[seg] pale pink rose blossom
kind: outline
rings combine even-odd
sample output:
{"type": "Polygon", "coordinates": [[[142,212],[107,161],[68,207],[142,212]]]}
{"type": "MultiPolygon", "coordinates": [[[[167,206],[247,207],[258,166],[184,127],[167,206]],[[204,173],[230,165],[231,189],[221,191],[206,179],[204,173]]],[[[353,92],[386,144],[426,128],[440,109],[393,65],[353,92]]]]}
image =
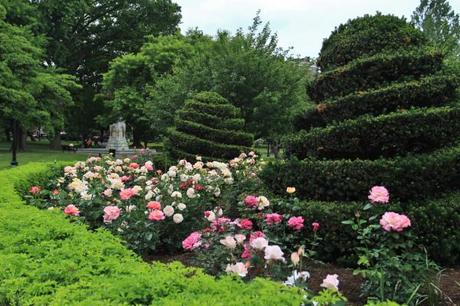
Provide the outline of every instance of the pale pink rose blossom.
{"type": "Polygon", "coordinates": [[[29,192],[35,195],[36,194],[38,194],[41,190],[42,189],[38,186],[32,186],[31,188],[30,186],[29,192]]]}
{"type": "Polygon", "coordinates": [[[284,257],[283,256],[284,254],[279,246],[273,245],[275,246],[266,246],[265,249],[265,254],[264,259],[269,260],[278,260],[285,261],[284,257]]]}
{"type": "Polygon", "coordinates": [[[244,277],[246,276],[248,272],[247,268],[245,264],[241,262],[238,262],[238,263],[231,265],[233,264],[228,264],[226,268],[226,272],[229,273],[233,273],[237,274],[242,277],[244,277]]]}
{"type": "Polygon", "coordinates": [[[192,250],[200,246],[201,244],[201,234],[198,232],[192,232],[182,243],[182,245],[185,250],[192,250]]]}
{"type": "Polygon", "coordinates": [[[385,231],[389,232],[393,231],[400,232],[404,230],[406,228],[411,226],[411,222],[409,218],[405,215],[396,213],[394,212],[387,212],[381,217],[380,222],[380,224],[385,231]]]}
{"type": "Polygon", "coordinates": [[[113,192],[112,189],[108,188],[109,189],[105,189],[103,192],[104,196],[109,197],[111,197],[113,192]]]}
{"type": "Polygon", "coordinates": [[[236,234],[234,237],[238,244],[242,244],[246,238],[246,236],[241,234],[236,234]]]}
{"type": "Polygon", "coordinates": [[[389,202],[389,193],[387,189],[385,187],[381,186],[376,186],[372,187],[369,193],[368,199],[373,203],[380,203],[384,204],[389,202]]]}
{"type": "Polygon", "coordinates": [[[260,237],[265,238],[265,234],[264,233],[260,231],[257,231],[252,233],[251,232],[249,242],[251,243],[255,239],[260,237]]]}
{"type": "Polygon", "coordinates": [[[120,194],[120,198],[123,200],[128,200],[135,195],[136,195],[136,191],[132,188],[128,188],[124,189],[121,189],[120,194]]]}
{"type": "Polygon", "coordinates": [[[79,210],[75,205],[71,204],[70,204],[66,206],[64,210],[64,214],[69,215],[75,216],[79,216],[80,211],[79,210]]]}
{"type": "Polygon", "coordinates": [[[235,249],[237,243],[233,236],[226,236],[225,238],[220,240],[220,243],[226,247],[230,249],[235,249]]]}
{"type": "Polygon", "coordinates": [[[104,214],[103,219],[104,223],[109,223],[117,219],[120,215],[121,210],[120,209],[119,207],[111,205],[104,208],[104,214]]]}
{"type": "Polygon", "coordinates": [[[320,286],[325,288],[338,291],[338,288],[339,282],[337,273],[332,275],[328,274],[320,286]]]}
{"type": "Polygon", "coordinates": [[[268,242],[265,238],[261,237],[255,239],[251,242],[250,243],[251,247],[258,250],[262,250],[268,246],[268,242]]]}
{"type": "Polygon", "coordinates": [[[146,161],[148,162],[145,162],[144,166],[147,170],[148,171],[152,171],[154,170],[152,162],[146,161]]]}

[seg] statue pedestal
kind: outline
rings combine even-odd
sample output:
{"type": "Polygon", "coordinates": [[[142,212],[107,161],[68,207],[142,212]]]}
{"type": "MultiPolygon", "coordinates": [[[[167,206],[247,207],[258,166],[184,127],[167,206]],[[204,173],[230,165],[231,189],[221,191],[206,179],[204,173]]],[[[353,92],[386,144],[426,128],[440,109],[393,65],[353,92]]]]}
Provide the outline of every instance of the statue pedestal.
{"type": "Polygon", "coordinates": [[[121,151],[125,151],[129,150],[129,148],[125,135],[126,130],[126,126],[124,122],[117,122],[117,123],[110,125],[110,134],[106,149],[111,150],[121,151]]]}

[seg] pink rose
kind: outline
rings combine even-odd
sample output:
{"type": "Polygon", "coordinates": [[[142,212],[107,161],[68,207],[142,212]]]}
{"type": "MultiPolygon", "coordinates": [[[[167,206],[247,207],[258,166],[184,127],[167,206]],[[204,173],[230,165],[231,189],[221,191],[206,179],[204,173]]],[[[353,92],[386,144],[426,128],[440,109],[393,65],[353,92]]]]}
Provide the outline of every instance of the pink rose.
{"type": "Polygon", "coordinates": [[[246,259],[248,259],[252,257],[252,254],[250,249],[249,244],[244,244],[244,250],[242,254],[241,253],[241,258],[246,259]]]}
{"type": "Polygon", "coordinates": [[[265,216],[265,220],[268,225],[277,224],[278,224],[282,221],[283,217],[283,216],[277,213],[271,213],[273,214],[268,214],[265,216]]]}
{"type": "Polygon", "coordinates": [[[125,188],[127,189],[122,189],[120,192],[120,198],[123,200],[129,200],[132,196],[136,195],[136,191],[132,188],[125,188]]]}
{"type": "Polygon", "coordinates": [[[411,226],[411,222],[409,218],[405,215],[396,213],[394,212],[387,212],[381,217],[380,222],[380,224],[385,231],[389,232],[393,231],[400,232],[404,230],[406,228],[411,226]]]}
{"type": "Polygon", "coordinates": [[[139,167],[139,164],[137,163],[133,163],[135,162],[129,164],[129,168],[136,169],[140,168],[139,167]]]}
{"type": "Polygon", "coordinates": [[[252,233],[251,232],[249,241],[250,243],[257,238],[265,238],[265,234],[264,233],[260,231],[257,231],[252,233]]]}
{"type": "Polygon", "coordinates": [[[39,193],[41,190],[42,189],[38,186],[31,186],[29,190],[30,193],[34,194],[34,195],[39,193]]]}
{"type": "Polygon", "coordinates": [[[253,224],[251,220],[247,219],[241,219],[239,223],[239,227],[246,230],[251,230],[253,226],[253,224]]]}
{"type": "Polygon", "coordinates": [[[288,221],[288,226],[296,230],[301,230],[304,226],[304,221],[303,217],[291,217],[288,221]]]}
{"type": "Polygon", "coordinates": [[[117,219],[120,215],[121,210],[120,209],[119,207],[111,205],[104,208],[104,214],[103,219],[104,223],[109,223],[117,219]]]}
{"type": "Polygon", "coordinates": [[[228,218],[224,217],[220,217],[211,222],[211,228],[215,231],[221,232],[225,231],[225,228],[224,228],[226,224],[230,223],[231,220],[228,218]]]}
{"type": "Polygon", "coordinates": [[[244,200],[244,204],[248,207],[252,208],[257,206],[258,202],[258,198],[256,196],[250,195],[251,196],[246,196],[246,198],[244,200]]]}
{"type": "Polygon", "coordinates": [[[192,250],[200,246],[201,244],[201,233],[197,232],[192,232],[184,241],[183,239],[182,245],[185,250],[192,250]]]}
{"type": "Polygon", "coordinates": [[[153,210],[159,210],[161,209],[161,205],[160,202],[156,201],[149,201],[147,205],[147,208],[153,210]]]}
{"type": "Polygon", "coordinates": [[[385,187],[381,186],[373,186],[369,193],[368,199],[373,203],[380,203],[384,204],[389,202],[389,193],[388,191],[385,187]]]}
{"type": "Polygon", "coordinates": [[[313,222],[312,225],[312,229],[315,233],[316,232],[319,230],[320,226],[321,225],[317,222],[313,222]]]}
{"type": "Polygon", "coordinates": [[[145,162],[144,166],[147,170],[148,171],[152,171],[154,170],[153,165],[151,162],[145,162]]]}
{"type": "Polygon", "coordinates": [[[79,216],[80,211],[79,210],[75,205],[71,204],[70,204],[66,206],[64,210],[64,214],[69,215],[75,216],[79,216]]]}
{"type": "Polygon", "coordinates": [[[160,221],[165,219],[165,215],[164,214],[161,210],[155,209],[150,212],[148,216],[148,219],[152,221],[160,221]]]}
{"type": "Polygon", "coordinates": [[[325,288],[337,291],[339,283],[338,276],[337,274],[333,274],[333,275],[328,274],[320,286],[325,288]]]}

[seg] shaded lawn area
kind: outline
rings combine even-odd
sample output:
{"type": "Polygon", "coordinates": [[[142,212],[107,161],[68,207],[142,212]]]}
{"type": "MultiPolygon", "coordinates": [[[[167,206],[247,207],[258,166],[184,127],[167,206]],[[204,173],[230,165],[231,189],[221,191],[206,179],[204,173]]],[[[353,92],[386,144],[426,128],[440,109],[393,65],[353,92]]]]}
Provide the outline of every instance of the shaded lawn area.
{"type": "MultiPolygon", "coordinates": [[[[17,160],[21,166],[30,162],[42,162],[65,161],[72,161],[83,160],[87,158],[87,154],[78,154],[78,153],[55,150],[50,150],[47,143],[28,143],[26,151],[22,152],[20,150],[17,154],[17,160]]],[[[0,142],[0,169],[5,169],[10,167],[11,157],[12,155],[10,151],[10,143],[4,142],[0,142]]]]}

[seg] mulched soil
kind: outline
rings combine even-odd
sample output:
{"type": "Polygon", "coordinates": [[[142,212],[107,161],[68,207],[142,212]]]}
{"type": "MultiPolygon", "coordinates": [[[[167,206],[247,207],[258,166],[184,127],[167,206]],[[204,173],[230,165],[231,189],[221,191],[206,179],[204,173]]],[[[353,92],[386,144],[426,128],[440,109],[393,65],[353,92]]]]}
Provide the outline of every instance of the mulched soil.
{"type": "MultiPolygon", "coordinates": [[[[340,290],[348,300],[348,305],[365,305],[365,300],[360,295],[360,289],[362,281],[361,277],[353,275],[353,270],[349,268],[345,268],[330,264],[315,263],[308,270],[310,273],[311,277],[308,283],[310,288],[314,291],[318,291],[322,289],[320,285],[327,274],[338,274],[340,282],[339,286],[340,290]]],[[[444,303],[440,305],[453,306],[460,306],[460,267],[458,268],[451,268],[445,269],[441,275],[440,282],[440,287],[444,296],[444,303]]],[[[179,261],[187,266],[193,266],[193,258],[190,253],[182,253],[184,254],[168,255],[159,255],[144,257],[144,260],[148,262],[157,261],[167,263],[175,261],[179,261]]]]}

